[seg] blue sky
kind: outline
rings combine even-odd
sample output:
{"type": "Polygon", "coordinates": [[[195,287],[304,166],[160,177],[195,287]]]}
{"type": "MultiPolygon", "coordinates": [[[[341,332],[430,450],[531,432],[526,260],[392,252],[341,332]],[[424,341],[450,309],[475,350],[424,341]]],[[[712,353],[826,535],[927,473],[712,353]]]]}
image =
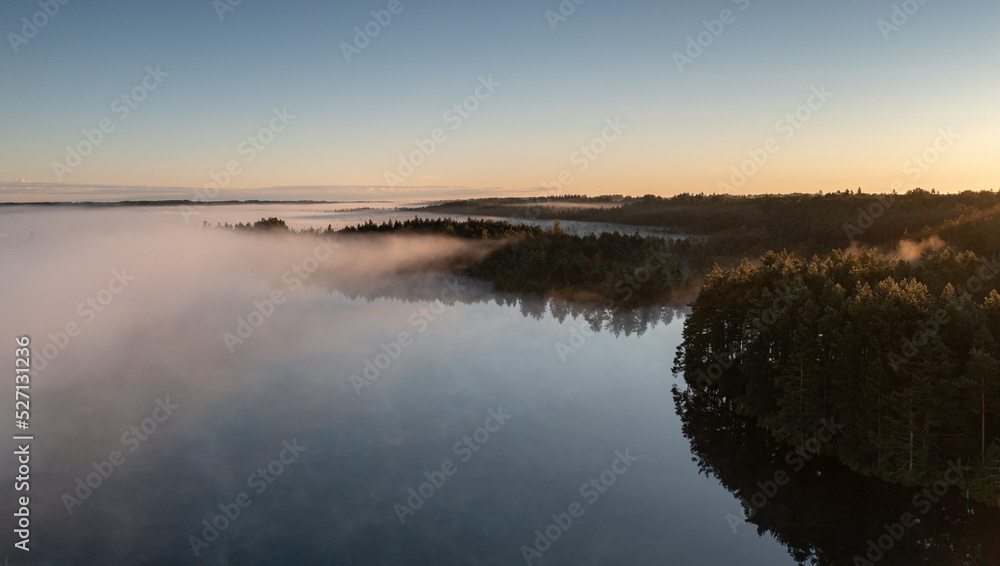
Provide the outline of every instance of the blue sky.
{"type": "Polygon", "coordinates": [[[832,191],[861,186],[870,191],[888,190],[893,183],[949,191],[996,188],[990,169],[1000,146],[1000,50],[996,49],[1000,4],[980,2],[798,1],[622,2],[537,0],[517,2],[398,1],[328,2],[246,0],[219,16],[221,2],[69,1],[49,18],[38,1],[13,0],[0,8],[0,201],[184,197],[233,171],[218,197],[350,199],[508,194],[736,192],[740,193],[832,191]],[[778,120],[808,105],[813,88],[832,93],[785,137],[778,120]],[[347,62],[342,47],[366,26],[379,33],[347,62]],[[679,69],[674,58],[701,35],[700,53],[679,69]],[[103,119],[114,128],[89,152],[86,132],[98,129],[103,119]],[[146,97],[123,117],[121,96],[136,90],[146,97]],[[465,100],[475,108],[459,121],[445,113],[465,100]],[[496,85],[486,98],[472,100],[482,79],[496,85]],[[391,7],[397,11],[384,27],[371,15],[391,7]],[[276,110],[288,118],[281,131],[269,131],[276,110]],[[22,18],[46,23],[32,37],[22,18]],[[607,119],[628,126],[608,136],[607,119]],[[769,137],[780,147],[759,159],[769,137]],[[75,164],[66,146],[88,152],[75,164]],[[158,82],[147,78],[147,68],[160,69],[158,82]],[[442,142],[419,146],[437,131],[442,142]],[[724,9],[732,14],[719,26],[724,9]]]}

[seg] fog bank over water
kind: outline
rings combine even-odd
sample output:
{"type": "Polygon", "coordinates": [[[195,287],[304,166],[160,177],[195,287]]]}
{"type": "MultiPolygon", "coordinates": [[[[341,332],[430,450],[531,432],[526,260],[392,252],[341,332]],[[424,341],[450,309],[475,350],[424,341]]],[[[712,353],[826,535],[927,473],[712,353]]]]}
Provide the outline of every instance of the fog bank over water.
{"type": "MultiPolygon", "coordinates": [[[[550,563],[610,560],[625,564],[661,562],[666,556],[713,557],[722,563],[789,564],[784,548],[769,537],[730,534],[724,516],[739,506],[715,481],[698,475],[672,406],[669,368],[681,329],[676,311],[651,309],[617,319],[607,312],[537,299],[497,296],[468,279],[413,273],[417,266],[484,253],[477,243],[435,238],[353,238],[323,245],[313,237],[239,233],[184,224],[172,210],[122,209],[26,209],[0,211],[3,317],[0,335],[12,345],[15,336],[30,335],[37,369],[32,376],[32,561],[14,564],[166,563],[507,564],[522,560],[521,549],[574,501],[586,505],[586,513],[545,554],[550,563]],[[605,471],[625,452],[639,458],[592,506],[580,492],[581,484],[605,471]],[[410,515],[398,511],[446,460],[458,470],[410,515]],[[216,538],[204,529],[243,492],[251,502],[216,538]],[[713,549],[694,543],[707,529],[718,530],[733,544],[713,549]],[[511,417],[482,437],[491,410],[511,417]],[[214,539],[195,554],[190,537],[214,539]],[[286,442],[306,447],[290,460],[286,442]],[[272,467],[270,483],[253,474],[272,467]],[[474,451],[459,444],[467,437],[476,439],[474,451]]],[[[10,388],[0,418],[13,421],[10,388]]],[[[0,363],[13,368],[12,346],[0,353],[0,363]]],[[[10,458],[0,468],[9,481],[16,473],[10,458]]],[[[13,500],[5,498],[0,511],[11,517],[13,500]]],[[[0,541],[13,544],[9,530],[0,541]]]]}
{"type": "MultiPolygon", "coordinates": [[[[14,337],[30,335],[35,368],[31,375],[31,555],[0,552],[15,564],[513,564],[632,564],[706,564],[787,565],[814,560],[848,559],[912,506],[910,489],[888,487],[820,459],[790,477],[765,507],[744,523],[740,499],[754,498],[766,479],[786,470],[788,450],[711,395],[693,397],[670,372],[687,309],[667,306],[620,311],[531,296],[493,293],[488,284],[432,269],[475,260],[498,242],[393,235],[320,238],[315,235],[234,231],[188,224],[170,207],[10,207],[0,209],[0,342],[0,365],[13,368],[14,337]]],[[[950,493],[928,511],[926,520],[879,563],[934,563],[960,549],[964,556],[995,558],[995,514],[950,493]]],[[[282,216],[290,209],[253,206],[248,212],[232,206],[227,222],[282,216]]],[[[5,387],[0,420],[14,421],[13,387],[5,387]]],[[[0,470],[9,486],[18,473],[14,458],[5,458],[0,470]]],[[[0,514],[13,518],[14,496],[0,499],[0,514]]],[[[0,544],[13,549],[14,532],[5,528],[0,544]]]]}
{"type": "Polygon", "coordinates": [[[31,277],[18,276],[11,270],[0,285],[4,297],[12,298],[4,321],[28,325],[18,331],[34,333],[37,348],[39,338],[75,322],[85,331],[79,337],[99,344],[108,343],[106,332],[143,326],[154,320],[165,326],[178,319],[203,327],[223,328],[226,322],[251,309],[253,300],[266,298],[272,290],[303,291],[311,282],[351,285],[361,279],[377,282],[385,275],[480,252],[478,244],[443,238],[407,238],[353,239],[348,246],[306,237],[248,234],[184,225],[169,211],[151,209],[61,210],[3,214],[2,229],[7,236],[0,246],[0,261],[31,277]]]}

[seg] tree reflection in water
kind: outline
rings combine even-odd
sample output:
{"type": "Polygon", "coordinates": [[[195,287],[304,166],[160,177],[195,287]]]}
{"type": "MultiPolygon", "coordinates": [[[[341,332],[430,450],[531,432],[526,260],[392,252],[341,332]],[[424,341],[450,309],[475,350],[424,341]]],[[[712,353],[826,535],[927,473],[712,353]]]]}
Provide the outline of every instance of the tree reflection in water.
{"type": "Polygon", "coordinates": [[[414,273],[384,278],[374,285],[370,279],[353,281],[332,276],[327,277],[322,284],[323,288],[341,293],[350,298],[370,301],[381,300],[399,300],[409,302],[431,302],[439,300],[446,304],[462,303],[466,304],[495,303],[499,305],[518,307],[523,316],[539,320],[548,312],[560,322],[570,319],[584,319],[594,332],[606,331],[618,336],[641,336],[649,329],[661,324],[666,325],[689,312],[686,305],[663,305],[625,309],[569,301],[541,296],[493,292],[490,284],[473,279],[438,273],[414,273]],[[451,290],[456,287],[461,288],[457,294],[451,290]]]}
{"type": "Polygon", "coordinates": [[[835,566],[862,564],[897,565],[927,564],[936,566],[1000,564],[1000,511],[966,499],[954,488],[935,503],[921,495],[922,489],[902,487],[859,475],[829,457],[814,457],[798,471],[785,460],[788,453],[796,448],[775,441],[751,420],[737,416],[731,401],[713,392],[675,386],[673,390],[676,410],[682,421],[682,429],[701,472],[716,479],[739,500],[749,501],[761,488],[758,484],[772,479],[779,470],[784,470],[790,478],[755,514],[747,510],[747,523],[736,528],[756,527],[759,535],[770,534],[787,547],[793,558],[802,565],[835,566]],[[870,543],[887,534],[885,525],[897,524],[905,513],[912,513],[920,520],[874,562],[866,556],[870,543]]]}
{"type": "MultiPolygon", "coordinates": [[[[964,498],[955,488],[935,502],[921,495],[922,489],[897,486],[859,475],[829,457],[814,456],[801,469],[785,460],[794,447],[776,442],[750,419],[738,417],[731,401],[712,391],[673,387],[675,406],[695,462],[706,476],[714,478],[739,501],[750,501],[761,489],[758,483],[774,479],[776,472],[783,471],[791,478],[737,528],[755,526],[759,535],[770,534],[787,548],[795,561],[816,566],[852,566],[871,563],[886,566],[923,564],[939,566],[1000,565],[1000,512],[964,498]],[[918,523],[905,531],[900,539],[893,539],[889,551],[873,550],[872,557],[883,556],[871,562],[867,555],[873,542],[887,534],[886,525],[896,525],[907,512],[917,517],[918,523]]],[[[443,293],[445,279],[455,281],[453,276],[425,273],[389,278],[373,288],[371,281],[326,280],[324,287],[354,299],[477,304],[490,302],[518,307],[523,316],[540,320],[547,312],[561,322],[571,318],[585,320],[592,330],[610,332],[617,336],[642,335],[647,329],[671,322],[689,312],[684,304],[625,310],[568,302],[543,297],[494,293],[488,284],[460,278],[461,294],[443,293]]]]}

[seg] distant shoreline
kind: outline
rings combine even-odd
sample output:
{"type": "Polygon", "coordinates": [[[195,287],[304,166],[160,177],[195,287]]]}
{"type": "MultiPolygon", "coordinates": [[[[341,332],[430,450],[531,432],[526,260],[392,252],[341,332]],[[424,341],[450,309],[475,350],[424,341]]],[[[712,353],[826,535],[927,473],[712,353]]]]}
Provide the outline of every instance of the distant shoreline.
{"type": "Polygon", "coordinates": [[[185,205],[196,206],[244,205],[248,204],[279,205],[283,204],[292,205],[315,204],[356,204],[391,203],[391,200],[339,201],[326,201],[304,200],[287,201],[267,200],[238,200],[216,201],[198,201],[187,199],[183,200],[119,201],[52,201],[30,202],[0,202],[0,207],[15,206],[73,206],[96,207],[141,206],[170,206],[185,205]]]}

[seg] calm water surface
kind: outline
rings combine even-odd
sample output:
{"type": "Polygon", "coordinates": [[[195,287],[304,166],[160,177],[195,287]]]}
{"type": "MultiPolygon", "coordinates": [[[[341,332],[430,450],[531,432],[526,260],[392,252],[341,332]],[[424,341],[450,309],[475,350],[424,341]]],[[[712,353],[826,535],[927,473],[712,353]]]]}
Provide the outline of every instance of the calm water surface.
{"type": "MultiPolygon", "coordinates": [[[[325,266],[298,288],[281,275],[313,254],[313,245],[279,244],[244,236],[199,232],[128,212],[69,218],[30,210],[0,217],[11,238],[0,247],[0,261],[22,264],[37,276],[31,281],[3,276],[3,341],[28,332],[37,350],[61,340],[57,333],[71,320],[83,328],[34,376],[32,530],[31,559],[7,551],[12,564],[620,564],[735,565],[848,564],[891,519],[910,509],[913,491],[858,479],[828,462],[815,461],[792,477],[747,524],[739,497],[750,497],[785,464],[788,447],[776,445],[713,400],[685,394],[670,370],[684,312],[668,308],[617,314],[492,294],[471,282],[440,277],[393,278],[380,272],[396,251],[347,247],[331,251],[351,260],[325,266]],[[103,290],[114,269],[134,278],[100,313],[81,315],[76,305],[103,290]],[[267,306],[276,290],[284,300],[267,306]]],[[[995,512],[946,496],[878,564],[996,564],[997,519],[995,512]]],[[[6,457],[2,471],[11,480],[16,472],[6,457]]]]}

